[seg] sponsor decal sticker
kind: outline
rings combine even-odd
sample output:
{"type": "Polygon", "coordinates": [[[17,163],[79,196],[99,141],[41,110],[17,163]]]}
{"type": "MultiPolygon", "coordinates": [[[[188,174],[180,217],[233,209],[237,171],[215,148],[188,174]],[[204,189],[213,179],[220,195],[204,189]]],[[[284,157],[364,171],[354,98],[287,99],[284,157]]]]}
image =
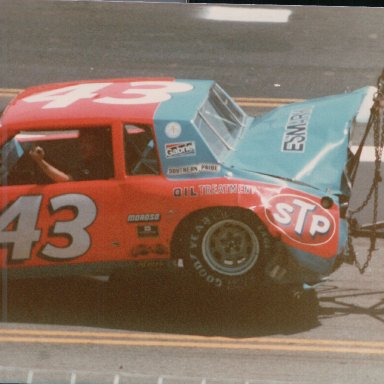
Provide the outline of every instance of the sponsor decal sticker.
{"type": "Polygon", "coordinates": [[[195,142],[193,141],[186,141],[188,142],[170,143],[165,145],[165,154],[167,159],[183,157],[191,156],[195,156],[196,154],[196,149],[195,142]]]}
{"type": "MultiPolygon", "coordinates": [[[[169,254],[169,249],[165,246],[161,244],[156,244],[152,246],[149,246],[144,244],[140,244],[136,246],[131,250],[131,256],[135,257],[144,256],[145,256],[151,253],[154,255],[162,256],[168,254],[169,254]]],[[[148,262],[147,267],[150,267],[152,263],[156,263],[155,262],[154,260],[147,260],[143,262],[148,262]]],[[[163,262],[167,264],[170,262],[167,260],[163,262]]]]}
{"type": "Polygon", "coordinates": [[[177,138],[181,135],[182,131],[182,128],[180,124],[176,122],[171,122],[167,124],[165,128],[165,133],[167,137],[173,139],[177,138]]]}
{"type": "Polygon", "coordinates": [[[158,226],[152,225],[146,225],[140,226],[140,224],[137,228],[137,231],[138,237],[143,238],[149,238],[158,237],[159,235],[159,230],[158,226]]]}
{"type": "Polygon", "coordinates": [[[44,209],[48,209],[53,220],[57,211],[67,210],[74,213],[74,217],[70,220],[62,221],[57,219],[50,229],[49,234],[51,237],[58,236],[72,239],[67,246],[62,247],[58,247],[47,241],[40,250],[40,257],[52,260],[66,260],[75,258],[83,255],[91,248],[92,240],[87,228],[95,222],[97,215],[97,208],[95,202],[88,196],[81,194],[64,194],[50,198],[48,207],[43,202],[43,195],[20,196],[0,213],[0,241],[1,247],[7,247],[8,251],[8,258],[9,262],[21,262],[31,259],[34,245],[41,240],[42,231],[38,225],[39,217],[44,209]]]}
{"type": "Polygon", "coordinates": [[[322,245],[330,241],[334,236],[336,229],[336,225],[335,220],[328,210],[324,209],[318,202],[308,198],[292,194],[282,194],[271,197],[266,205],[265,209],[266,217],[271,224],[293,241],[299,243],[314,246],[322,245]]]}
{"type": "Polygon", "coordinates": [[[34,94],[23,99],[24,102],[31,103],[44,103],[41,109],[65,108],[83,100],[88,100],[93,103],[113,105],[142,105],[160,103],[171,99],[173,93],[182,93],[191,91],[193,88],[192,84],[170,81],[137,81],[135,82],[128,82],[119,84],[98,82],[99,83],[83,83],[72,85],[34,94]],[[121,86],[126,86],[125,90],[121,91],[121,86]],[[97,97],[102,93],[103,97],[97,97]]]}
{"type": "Polygon", "coordinates": [[[151,222],[160,221],[161,215],[158,213],[149,213],[145,214],[130,214],[128,217],[128,222],[130,223],[147,222],[151,222]]]}
{"type": "Polygon", "coordinates": [[[312,113],[313,107],[309,108],[294,110],[290,113],[287,124],[285,128],[282,143],[281,151],[286,152],[305,152],[305,145],[307,138],[309,121],[312,113]]]}
{"type": "Polygon", "coordinates": [[[245,184],[235,184],[230,183],[226,184],[202,184],[197,186],[183,187],[177,187],[173,188],[173,197],[191,197],[207,195],[220,195],[231,194],[254,195],[259,195],[260,192],[256,186],[245,184]]]}
{"type": "Polygon", "coordinates": [[[218,173],[222,167],[218,164],[200,163],[202,164],[195,164],[186,166],[176,167],[169,167],[167,171],[167,175],[179,176],[177,175],[195,174],[207,172],[212,173],[218,173]]]}

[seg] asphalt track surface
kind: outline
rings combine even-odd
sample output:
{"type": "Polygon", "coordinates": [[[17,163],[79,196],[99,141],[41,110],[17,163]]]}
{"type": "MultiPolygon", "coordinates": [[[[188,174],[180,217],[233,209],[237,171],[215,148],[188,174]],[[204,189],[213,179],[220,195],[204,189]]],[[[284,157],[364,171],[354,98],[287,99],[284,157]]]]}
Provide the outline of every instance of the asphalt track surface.
{"type": "MultiPolygon", "coordinates": [[[[278,292],[266,292],[262,297],[229,302],[220,298],[205,297],[187,287],[180,277],[139,275],[127,285],[110,285],[106,281],[87,278],[42,279],[10,282],[7,286],[7,309],[0,327],[0,382],[41,383],[305,383],[383,383],[384,327],[383,243],[379,242],[371,264],[363,276],[353,266],[345,265],[317,288],[317,300],[309,295],[303,298],[301,305],[278,292]]],[[[228,15],[241,15],[236,7],[216,18],[208,6],[191,4],[129,4],[125,2],[2,0],[0,18],[0,102],[3,107],[18,90],[34,84],[78,79],[135,76],[167,76],[215,79],[251,113],[261,113],[281,103],[342,92],[368,85],[374,85],[383,66],[382,43],[384,38],[383,9],[262,6],[281,16],[280,9],[290,11],[288,21],[230,21],[228,15]]],[[[369,184],[370,164],[364,164],[359,185],[359,195],[369,184]]],[[[356,240],[356,247],[363,260],[368,245],[366,240],[356,240]]],[[[254,7],[246,7],[247,17],[253,14],[254,7]]]]}

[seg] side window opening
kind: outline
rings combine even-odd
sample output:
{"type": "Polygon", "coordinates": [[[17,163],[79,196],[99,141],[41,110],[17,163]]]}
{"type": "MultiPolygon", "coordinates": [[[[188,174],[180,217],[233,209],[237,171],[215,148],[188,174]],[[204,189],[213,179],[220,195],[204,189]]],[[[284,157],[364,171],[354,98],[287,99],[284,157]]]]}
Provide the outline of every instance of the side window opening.
{"type": "Polygon", "coordinates": [[[4,144],[1,149],[0,158],[0,175],[1,185],[11,185],[30,184],[35,183],[34,178],[34,171],[33,164],[29,163],[27,153],[29,150],[29,146],[21,143],[16,136],[4,144]]]}
{"type": "Polygon", "coordinates": [[[159,174],[159,164],[154,141],[151,129],[147,126],[124,124],[124,131],[125,156],[126,166],[126,173],[129,175],[155,175],[159,174]]]}
{"type": "Polygon", "coordinates": [[[2,185],[50,184],[54,182],[38,165],[31,157],[29,153],[33,148],[40,147],[44,152],[44,160],[53,167],[71,176],[73,181],[95,180],[112,178],[114,174],[113,165],[111,131],[108,127],[63,130],[25,131],[17,134],[0,148],[0,180],[2,185]]]}

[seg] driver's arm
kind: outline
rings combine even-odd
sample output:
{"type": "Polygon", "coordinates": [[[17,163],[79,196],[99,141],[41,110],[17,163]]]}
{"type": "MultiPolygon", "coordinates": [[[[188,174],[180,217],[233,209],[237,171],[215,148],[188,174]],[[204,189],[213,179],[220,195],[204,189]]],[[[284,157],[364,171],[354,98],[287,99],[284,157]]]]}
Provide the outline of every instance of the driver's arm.
{"type": "Polygon", "coordinates": [[[55,182],[64,182],[73,180],[71,175],[69,175],[61,171],[50,164],[44,159],[45,155],[45,152],[43,148],[39,146],[34,147],[29,153],[31,157],[39,167],[49,178],[55,182]]]}

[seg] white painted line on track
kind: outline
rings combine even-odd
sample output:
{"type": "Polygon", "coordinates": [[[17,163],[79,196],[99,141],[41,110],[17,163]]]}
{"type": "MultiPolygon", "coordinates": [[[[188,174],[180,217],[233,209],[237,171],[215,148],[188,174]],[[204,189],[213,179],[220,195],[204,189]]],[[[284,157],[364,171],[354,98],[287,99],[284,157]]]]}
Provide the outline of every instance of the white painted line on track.
{"type": "Polygon", "coordinates": [[[292,12],[291,10],[281,9],[273,9],[255,8],[251,6],[234,7],[230,6],[208,6],[202,9],[200,17],[204,19],[222,21],[250,22],[269,23],[287,23],[292,12]]]}
{"type": "Polygon", "coordinates": [[[48,0],[46,1],[57,2],[128,2],[125,0],[48,0]]]}
{"type": "Polygon", "coordinates": [[[187,0],[50,0],[49,1],[56,2],[60,1],[63,2],[90,2],[109,3],[144,3],[142,2],[149,3],[187,3],[187,0]]]}
{"type": "MultiPolygon", "coordinates": [[[[375,162],[376,155],[375,154],[375,147],[373,146],[364,146],[360,159],[361,162],[375,162]]],[[[358,150],[358,146],[353,146],[352,145],[351,150],[354,154],[358,150]]],[[[381,160],[383,164],[384,160],[384,155],[381,160]]]]}
{"type": "Polygon", "coordinates": [[[376,87],[371,86],[368,90],[366,95],[361,105],[357,115],[356,118],[356,122],[361,124],[365,124],[368,122],[370,115],[374,97],[377,91],[376,87]]]}
{"type": "Polygon", "coordinates": [[[76,373],[72,373],[71,376],[70,380],[70,384],[76,384],[76,380],[77,378],[76,373]]]}
{"type": "Polygon", "coordinates": [[[32,384],[33,380],[34,373],[31,369],[29,372],[28,370],[27,383],[28,384],[32,384]]]}

